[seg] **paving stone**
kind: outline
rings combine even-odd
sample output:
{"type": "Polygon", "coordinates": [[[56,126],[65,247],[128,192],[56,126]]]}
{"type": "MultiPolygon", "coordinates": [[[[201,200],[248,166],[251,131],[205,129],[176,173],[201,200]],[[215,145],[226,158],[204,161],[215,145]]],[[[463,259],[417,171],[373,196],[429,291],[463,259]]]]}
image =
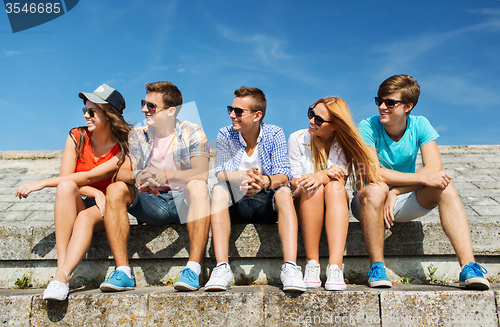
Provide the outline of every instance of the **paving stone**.
{"type": "Polygon", "coordinates": [[[500,206],[498,205],[471,205],[472,209],[473,209],[477,212],[482,216],[490,216],[488,215],[495,216],[496,214],[497,218],[500,210],[500,206]]]}
{"type": "Polygon", "coordinates": [[[1,297],[0,304],[0,323],[4,326],[29,326],[30,324],[31,300],[33,299],[29,296],[8,296],[4,297],[1,297]]]}
{"type": "Polygon", "coordinates": [[[30,258],[31,247],[32,239],[32,227],[26,226],[23,228],[19,228],[16,226],[0,226],[0,252],[2,255],[2,260],[26,260],[30,258]]]}
{"type": "Polygon", "coordinates": [[[15,204],[11,203],[1,203],[0,201],[0,212],[6,211],[6,210],[10,208],[15,204]]]}
{"type": "Polygon", "coordinates": [[[464,205],[468,205],[491,206],[499,205],[500,207],[500,203],[499,203],[490,197],[475,197],[471,196],[463,197],[462,195],[461,200],[464,205]]]}
{"type": "Polygon", "coordinates": [[[454,292],[444,291],[404,292],[397,292],[381,291],[380,298],[381,322],[382,326],[398,326],[409,325],[416,326],[420,325],[429,326],[449,326],[462,325],[485,326],[498,326],[497,309],[495,305],[495,297],[493,292],[478,292],[458,291],[454,292]]]}
{"type": "MultiPolygon", "coordinates": [[[[52,210],[46,210],[42,211],[40,210],[36,210],[31,213],[27,218],[30,222],[44,222],[49,225],[52,225],[54,222],[54,211],[52,210]]],[[[51,204],[50,202],[49,205],[51,204]]]]}
{"type": "Polygon", "coordinates": [[[146,326],[148,323],[148,292],[137,292],[133,293],[129,292],[121,293],[118,297],[113,294],[105,293],[96,290],[79,294],[78,290],[70,293],[67,301],[43,301],[41,295],[34,296],[33,299],[31,317],[31,324],[37,326],[51,326],[55,324],[69,326],[74,326],[84,324],[88,326],[146,326]]]}
{"type": "Polygon", "coordinates": [[[498,187],[498,182],[496,181],[475,181],[470,183],[473,184],[479,188],[482,189],[497,189],[498,187]]]}
{"type": "Polygon", "coordinates": [[[23,221],[34,211],[6,211],[4,212],[0,212],[0,225],[2,225],[2,222],[7,224],[8,226],[10,222],[15,221],[23,221]]]}
{"type": "Polygon", "coordinates": [[[232,287],[229,292],[217,292],[213,293],[200,291],[183,293],[179,292],[174,292],[172,288],[163,288],[162,291],[151,294],[149,304],[151,315],[150,326],[157,326],[163,325],[182,326],[263,326],[267,324],[263,310],[264,305],[263,294],[258,286],[252,287],[232,287]]]}
{"type": "Polygon", "coordinates": [[[264,295],[266,326],[291,326],[295,325],[306,326],[312,326],[323,325],[328,326],[345,325],[368,326],[380,326],[379,296],[378,292],[357,292],[349,290],[340,292],[317,291],[313,290],[302,293],[294,293],[284,292],[276,287],[266,286],[264,289],[265,295],[264,295]]]}
{"type": "Polygon", "coordinates": [[[27,202],[19,202],[21,203],[16,203],[9,207],[8,211],[19,211],[28,210],[47,211],[53,211],[54,207],[54,203],[48,203],[44,202],[35,204],[27,202]]]}

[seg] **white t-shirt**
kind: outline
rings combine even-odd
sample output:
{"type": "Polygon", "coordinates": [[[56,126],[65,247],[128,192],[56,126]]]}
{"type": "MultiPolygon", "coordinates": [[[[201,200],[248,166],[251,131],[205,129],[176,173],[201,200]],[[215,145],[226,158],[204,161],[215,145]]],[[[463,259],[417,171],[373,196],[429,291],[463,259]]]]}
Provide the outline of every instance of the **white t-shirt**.
{"type": "MultiPolygon", "coordinates": [[[[306,128],[295,132],[290,135],[288,143],[288,151],[291,167],[292,176],[295,178],[299,178],[307,174],[315,172],[311,149],[311,136],[306,128]]],[[[339,145],[333,141],[329,154],[327,162],[327,168],[337,165],[342,167],[348,171],[345,157],[339,145]]]]}
{"type": "MultiPolygon", "coordinates": [[[[259,171],[260,174],[263,174],[263,169],[260,158],[259,153],[258,144],[262,138],[262,129],[260,129],[259,135],[257,141],[257,145],[254,151],[251,156],[249,156],[247,154],[245,150],[244,152],[238,167],[238,170],[248,170],[252,168],[257,167],[259,171]]],[[[247,144],[242,136],[240,132],[239,135],[239,139],[242,145],[243,144],[246,148],[247,144]]]]}

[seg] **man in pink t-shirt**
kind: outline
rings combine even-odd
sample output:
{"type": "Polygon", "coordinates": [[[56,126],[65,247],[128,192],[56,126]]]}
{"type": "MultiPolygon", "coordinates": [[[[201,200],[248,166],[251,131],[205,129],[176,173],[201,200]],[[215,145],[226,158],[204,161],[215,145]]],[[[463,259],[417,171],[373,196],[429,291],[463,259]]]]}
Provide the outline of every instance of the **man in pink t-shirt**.
{"type": "Polygon", "coordinates": [[[207,138],[201,127],[187,121],[183,122],[175,119],[182,105],[182,95],[175,85],[169,82],[146,83],[147,94],[142,103],[142,111],[145,115],[147,126],[136,128],[129,133],[129,162],[124,164],[117,175],[118,182],[112,184],[108,187],[106,201],[107,205],[104,219],[107,236],[117,267],[100,286],[101,291],[121,291],[131,289],[136,285],[128,263],[127,242],[129,231],[129,221],[127,212],[137,218],[138,222],[153,225],[186,224],[189,237],[189,260],[185,269],[181,270],[181,276],[174,285],[175,290],[190,291],[199,289],[199,275],[201,271],[201,262],[208,236],[210,217],[210,203],[207,183],[210,153],[207,138]]]}

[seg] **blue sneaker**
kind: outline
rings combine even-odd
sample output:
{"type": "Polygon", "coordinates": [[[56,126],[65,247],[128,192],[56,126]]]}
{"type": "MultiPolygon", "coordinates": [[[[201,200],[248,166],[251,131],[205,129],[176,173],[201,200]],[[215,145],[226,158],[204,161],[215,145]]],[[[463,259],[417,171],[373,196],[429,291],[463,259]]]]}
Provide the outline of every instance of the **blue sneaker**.
{"type": "Polygon", "coordinates": [[[377,262],[373,264],[372,264],[371,268],[368,274],[369,278],[369,286],[374,288],[381,287],[385,287],[389,288],[393,286],[386,274],[386,270],[383,262],[377,262]]]}
{"type": "Polygon", "coordinates": [[[109,292],[129,290],[133,289],[135,285],[134,279],[133,275],[130,279],[124,271],[115,270],[108,276],[107,280],[100,285],[100,290],[104,292],[109,292]]]}
{"type": "Polygon", "coordinates": [[[464,287],[468,289],[481,290],[488,290],[490,287],[489,281],[484,278],[483,273],[487,273],[487,270],[479,264],[471,262],[464,266],[462,271],[459,275],[459,285],[464,287]]]}
{"type": "Polygon", "coordinates": [[[181,271],[181,275],[177,280],[174,285],[174,289],[180,291],[193,291],[198,289],[199,287],[199,277],[194,271],[189,268],[186,268],[181,271]]]}

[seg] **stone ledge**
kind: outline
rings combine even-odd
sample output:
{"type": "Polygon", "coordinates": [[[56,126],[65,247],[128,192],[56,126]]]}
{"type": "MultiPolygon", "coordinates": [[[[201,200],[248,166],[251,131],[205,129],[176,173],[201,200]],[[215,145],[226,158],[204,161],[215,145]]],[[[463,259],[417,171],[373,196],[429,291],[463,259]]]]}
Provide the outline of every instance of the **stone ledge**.
{"type": "MultiPolygon", "coordinates": [[[[428,219],[424,221],[414,221],[402,224],[396,224],[391,230],[386,232],[385,254],[389,256],[432,255],[454,255],[453,249],[438,220],[428,219]]],[[[131,225],[129,243],[129,258],[136,259],[188,258],[188,235],[185,225],[147,226],[131,225]]],[[[20,227],[15,225],[11,226],[0,226],[0,246],[1,260],[48,260],[57,258],[54,227],[46,225],[20,227]]],[[[246,225],[233,225],[230,238],[229,257],[234,258],[274,258],[282,256],[277,224],[250,224],[246,225]]],[[[475,255],[500,256],[500,222],[496,220],[479,219],[469,222],[475,255]]],[[[361,227],[358,221],[350,221],[345,251],[345,256],[367,256],[361,227]]],[[[103,260],[112,258],[105,233],[101,231],[94,234],[92,244],[86,258],[90,260],[103,260]]],[[[323,230],[320,246],[320,256],[328,256],[327,238],[323,230]]],[[[209,235],[205,257],[214,258],[213,246],[209,235]]],[[[299,230],[298,245],[298,257],[306,256],[299,230]]]]}
{"type": "Polygon", "coordinates": [[[280,326],[299,325],[303,326],[324,325],[396,326],[407,325],[438,326],[456,325],[469,319],[468,325],[498,326],[498,307],[496,300],[500,295],[500,288],[496,287],[490,291],[466,291],[453,286],[440,286],[396,285],[392,289],[380,290],[371,289],[364,286],[349,286],[345,292],[329,292],[322,289],[312,290],[299,294],[284,292],[278,287],[266,286],[233,286],[229,292],[208,293],[201,290],[189,293],[175,292],[172,287],[159,287],[137,288],[131,291],[118,293],[103,293],[98,290],[75,290],[70,292],[68,300],[59,302],[41,300],[42,290],[0,290],[0,297],[3,301],[0,311],[2,322],[11,326],[79,325],[136,326],[181,325],[210,326],[280,326]]]}

